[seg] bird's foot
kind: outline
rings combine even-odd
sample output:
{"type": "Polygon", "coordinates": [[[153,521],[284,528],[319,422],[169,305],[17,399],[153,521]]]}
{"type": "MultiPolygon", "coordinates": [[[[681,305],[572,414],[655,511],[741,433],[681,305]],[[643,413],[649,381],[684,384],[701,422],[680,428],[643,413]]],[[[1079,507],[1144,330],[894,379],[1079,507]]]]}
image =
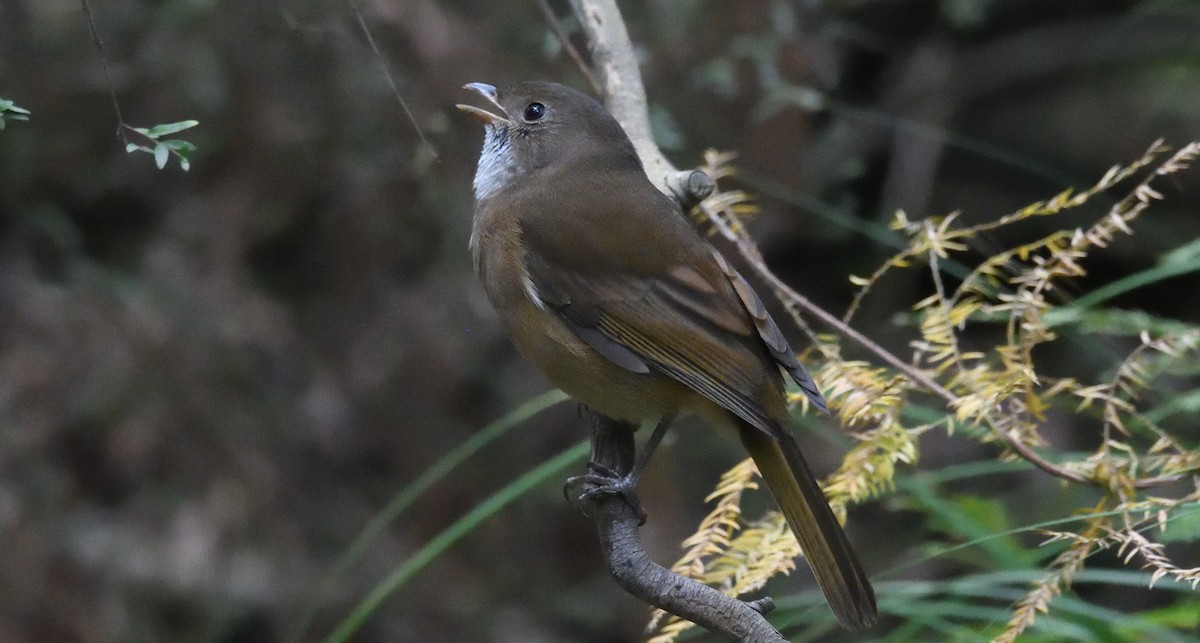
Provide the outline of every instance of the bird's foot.
{"type": "Polygon", "coordinates": [[[589,463],[589,471],[585,475],[569,477],[564,485],[564,494],[569,500],[573,490],[580,490],[576,498],[581,502],[590,502],[600,497],[612,495],[620,496],[635,513],[639,521],[639,526],[646,522],[647,516],[637,493],[639,477],[637,469],[627,474],[622,474],[594,463],[589,463]]]}

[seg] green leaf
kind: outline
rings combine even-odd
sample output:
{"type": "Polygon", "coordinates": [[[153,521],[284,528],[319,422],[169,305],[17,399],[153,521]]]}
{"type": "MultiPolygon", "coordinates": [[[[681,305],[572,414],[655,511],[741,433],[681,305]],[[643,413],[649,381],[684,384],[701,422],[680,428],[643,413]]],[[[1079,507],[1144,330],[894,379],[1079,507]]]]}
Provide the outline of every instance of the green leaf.
{"type": "Polygon", "coordinates": [[[1200,510],[1194,510],[1179,513],[1171,517],[1164,530],[1158,538],[1161,542],[1194,542],[1200,539],[1200,510]]]}
{"type": "Polygon", "coordinates": [[[1200,625],[1200,601],[1194,600],[1186,600],[1160,609],[1144,611],[1139,615],[1140,619],[1149,623],[1195,632],[1200,625]]]}
{"type": "Polygon", "coordinates": [[[15,105],[13,101],[5,99],[0,99],[0,119],[7,117],[16,120],[28,120],[28,115],[32,113],[28,110],[15,105]]]}
{"type": "Polygon", "coordinates": [[[155,125],[143,133],[149,137],[156,139],[162,136],[179,132],[193,127],[199,124],[197,120],[187,120],[173,123],[155,125]]]}
{"type": "Polygon", "coordinates": [[[183,171],[188,171],[190,168],[190,162],[187,158],[180,156],[180,166],[183,171]]]}
{"type": "Polygon", "coordinates": [[[156,165],[160,170],[164,168],[170,156],[170,149],[164,145],[160,144],[154,148],[154,153],[156,165]]]}
{"type": "Polygon", "coordinates": [[[336,580],[354,565],[377,537],[387,531],[392,523],[418,499],[437,483],[452,478],[451,473],[469,458],[485,451],[487,447],[506,434],[540,412],[568,399],[565,393],[559,390],[551,390],[525,402],[502,417],[474,433],[429,467],[398,492],[387,505],[372,518],[335,562],[325,581],[311,598],[308,609],[304,610],[300,619],[299,633],[305,632],[318,607],[331,589],[337,585],[336,580]]]}
{"type": "Polygon", "coordinates": [[[17,106],[10,100],[4,99],[0,99],[0,132],[6,129],[8,120],[27,121],[29,120],[30,111],[17,106]]]}
{"type": "Polygon", "coordinates": [[[133,143],[127,143],[126,148],[126,153],[131,153],[140,149],[142,149],[140,145],[133,143]]]}
{"type": "Polygon", "coordinates": [[[185,140],[177,139],[166,140],[160,143],[181,154],[186,154],[196,149],[195,145],[185,140]]]}
{"type": "Polygon", "coordinates": [[[349,640],[392,594],[404,586],[412,577],[425,568],[445,551],[475,529],[481,522],[494,515],[518,498],[557,476],[568,467],[586,458],[589,451],[589,442],[584,440],[561,452],[509,483],[481,502],[427,542],[374,587],[368,595],[359,601],[350,614],[340,622],[334,632],[325,639],[325,643],[343,643],[349,640]]]}
{"type": "Polygon", "coordinates": [[[1126,276],[1096,289],[1077,299],[1071,306],[1078,310],[1084,310],[1098,305],[1127,292],[1168,279],[1190,273],[1200,271],[1200,238],[1185,244],[1162,256],[1155,266],[1126,276]]]}
{"type": "Polygon", "coordinates": [[[1161,265],[1185,265],[1195,262],[1200,256],[1200,239],[1195,239],[1168,252],[1160,257],[1158,263],[1161,265]]]}

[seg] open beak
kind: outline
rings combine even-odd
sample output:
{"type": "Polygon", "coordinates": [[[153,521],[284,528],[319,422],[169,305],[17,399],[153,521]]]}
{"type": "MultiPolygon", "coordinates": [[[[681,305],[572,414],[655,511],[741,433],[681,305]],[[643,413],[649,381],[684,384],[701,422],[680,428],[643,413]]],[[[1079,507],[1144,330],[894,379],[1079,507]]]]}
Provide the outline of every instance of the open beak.
{"type": "Polygon", "coordinates": [[[507,113],[497,100],[497,91],[494,86],[482,83],[467,83],[463,88],[477,92],[495,107],[499,113],[494,113],[471,105],[461,104],[455,105],[458,109],[488,125],[507,125],[512,122],[506,117],[507,113]],[[498,114],[505,114],[504,117],[498,114]]]}

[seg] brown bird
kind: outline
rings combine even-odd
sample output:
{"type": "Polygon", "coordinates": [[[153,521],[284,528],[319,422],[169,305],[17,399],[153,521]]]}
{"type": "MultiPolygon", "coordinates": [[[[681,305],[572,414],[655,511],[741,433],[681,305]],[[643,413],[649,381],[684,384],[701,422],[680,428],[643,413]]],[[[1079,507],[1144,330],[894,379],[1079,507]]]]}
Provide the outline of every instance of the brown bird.
{"type": "Polygon", "coordinates": [[[465,86],[483,96],[496,111],[465,105],[457,107],[485,123],[485,138],[474,181],[476,207],[470,244],[476,270],[490,300],[519,351],[568,394],[604,416],[635,423],[658,417],[662,430],[676,415],[689,413],[735,428],[782,510],[838,620],[847,628],[863,628],[877,620],[873,589],[790,432],[781,367],[798,384],[815,407],[828,414],[826,402],[750,284],[689,225],[678,205],[651,184],[627,134],[599,102],[577,91],[551,82],[527,82],[501,89],[477,82],[465,86]]]}

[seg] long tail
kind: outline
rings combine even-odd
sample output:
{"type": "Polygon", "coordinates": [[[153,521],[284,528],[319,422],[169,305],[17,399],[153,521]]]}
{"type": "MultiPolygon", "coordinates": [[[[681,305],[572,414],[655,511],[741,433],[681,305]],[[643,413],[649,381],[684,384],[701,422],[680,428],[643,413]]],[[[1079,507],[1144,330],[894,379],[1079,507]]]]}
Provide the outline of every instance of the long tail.
{"type": "Polygon", "coordinates": [[[786,430],[782,430],[774,437],[748,424],[742,423],[738,427],[741,440],[752,457],[802,548],[804,555],[839,622],[849,629],[867,628],[876,621],[877,613],[874,590],[802,455],[796,442],[786,430]]]}

